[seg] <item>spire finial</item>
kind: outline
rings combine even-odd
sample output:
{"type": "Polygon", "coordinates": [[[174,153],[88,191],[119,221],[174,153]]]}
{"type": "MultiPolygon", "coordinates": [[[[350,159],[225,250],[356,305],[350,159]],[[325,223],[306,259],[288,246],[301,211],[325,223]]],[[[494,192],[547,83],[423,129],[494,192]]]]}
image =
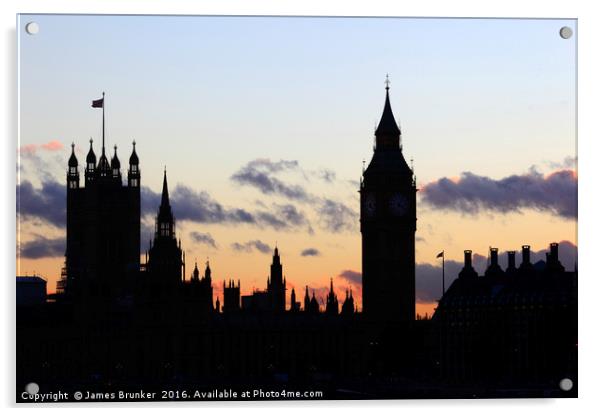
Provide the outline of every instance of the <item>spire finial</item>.
{"type": "Polygon", "coordinates": [[[132,143],[133,147],[135,147],[136,143],[136,142],[134,139],[132,143]]]}
{"type": "Polygon", "coordinates": [[[72,151],[74,151],[75,144],[73,143],[75,142],[72,142],[71,147],[72,147],[72,151]]]}
{"type": "Polygon", "coordinates": [[[91,147],[92,147],[93,141],[92,137],[91,136],[89,142],[91,147]]]}
{"type": "Polygon", "coordinates": [[[390,84],[389,75],[387,72],[385,82],[386,90],[388,91],[390,87],[390,84]]]}

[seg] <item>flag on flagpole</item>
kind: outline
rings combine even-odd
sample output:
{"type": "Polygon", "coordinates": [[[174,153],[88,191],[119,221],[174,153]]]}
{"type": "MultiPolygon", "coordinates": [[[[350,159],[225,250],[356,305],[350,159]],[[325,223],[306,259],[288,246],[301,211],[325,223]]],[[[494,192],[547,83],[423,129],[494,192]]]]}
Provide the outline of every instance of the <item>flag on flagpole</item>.
{"type": "Polygon", "coordinates": [[[92,103],[92,108],[104,108],[104,97],[102,98],[97,100],[93,100],[92,103]]]}
{"type": "Polygon", "coordinates": [[[443,257],[444,253],[443,251],[439,253],[436,258],[440,258],[443,257]]]}

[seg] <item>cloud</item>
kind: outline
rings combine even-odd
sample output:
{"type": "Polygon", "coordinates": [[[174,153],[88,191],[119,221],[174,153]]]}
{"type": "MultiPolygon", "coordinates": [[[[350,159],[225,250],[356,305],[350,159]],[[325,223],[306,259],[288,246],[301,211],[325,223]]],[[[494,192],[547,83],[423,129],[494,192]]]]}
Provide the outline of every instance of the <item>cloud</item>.
{"type": "Polygon", "coordinates": [[[215,240],[211,235],[210,233],[201,233],[196,231],[192,231],[190,234],[191,239],[195,242],[209,246],[215,249],[217,249],[217,244],[215,240]]]}
{"type": "Polygon", "coordinates": [[[50,180],[42,183],[41,188],[34,188],[31,182],[24,180],[16,187],[17,197],[17,213],[26,219],[36,218],[47,222],[58,227],[64,227],[66,222],[66,186],[57,182],[50,180]]]}
{"type": "Polygon", "coordinates": [[[333,183],[336,179],[336,174],[334,171],[327,169],[322,169],[316,172],[317,176],[325,182],[329,183],[333,183]]]}
{"type": "Polygon", "coordinates": [[[301,252],[301,256],[306,257],[310,256],[311,257],[316,256],[320,256],[321,254],[318,249],[314,248],[306,248],[301,252]]]}
{"type": "Polygon", "coordinates": [[[60,151],[64,149],[64,145],[60,141],[56,140],[51,141],[46,143],[40,144],[28,144],[20,147],[19,152],[23,155],[31,155],[36,153],[40,150],[44,150],[50,152],[60,151]]]}
{"type": "Polygon", "coordinates": [[[551,162],[551,161],[546,163],[550,168],[555,169],[575,169],[575,168],[577,164],[577,157],[575,156],[566,156],[560,163],[556,162],[551,162]]]}
{"type": "MultiPolygon", "coordinates": [[[[243,209],[237,208],[226,208],[216,201],[205,191],[196,191],[185,185],[178,184],[170,193],[170,202],[175,215],[177,219],[211,224],[218,223],[228,223],[235,224],[246,223],[251,224],[256,222],[255,217],[249,212],[243,209]]],[[[156,193],[147,187],[141,187],[141,213],[155,215],[159,207],[161,198],[160,193],[156,193]]]]}
{"type": "Polygon", "coordinates": [[[301,201],[307,201],[310,197],[303,187],[297,185],[287,184],[270,174],[280,172],[287,170],[294,170],[299,169],[298,161],[290,160],[292,161],[282,160],[273,162],[268,159],[255,159],[244,166],[232,175],[231,179],[235,182],[241,185],[248,185],[256,188],[265,194],[269,194],[283,196],[290,199],[301,201]]]}
{"type": "MultiPolygon", "coordinates": [[[[174,214],[178,220],[190,221],[207,224],[244,224],[255,225],[261,228],[266,227],[278,230],[306,227],[311,231],[311,225],[304,213],[291,204],[273,204],[269,207],[263,203],[262,209],[252,212],[242,208],[226,207],[215,200],[205,191],[196,191],[184,185],[178,184],[170,194],[170,201],[174,214]]],[[[160,202],[161,196],[147,187],[142,187],[141,192],[142,215],[156,215],[160,202]]]]}
{"type": "MultiPolygon", "coordinates": [[[[440,266],[435,266],[425,263],[416,264],[416,301],[419,303],[428,303],[437,301],[440,299],[442,291],[442,270],[440,266]]],[[[450,286],[453,280],[457,278],[459,272],[462,268],[463,264],[459,262],[451,260],[446,260],[445,265],[446,288],[450,286]]]]}
{"type": "MultiPolygon", "coordinates": [[[[437,301],[441,297],[442,289],[442,270],[440,265],[433,265],[425,263],[420,263],[416,265],[416,301],[420,303],[428,303],[437,301]]],[[[573,270],[577,260],[577,246],[568,241],[559,241],[559,260],[564,266],[566,270],[573,270]]],[[[445,270],[446,290],[451,284],[457,278],[460,271],[463,267],[463,262],[451,260],[445,260],[445,270]]],[[[473,253],[473,266],[480,276],[483,275],[487,267],[487,263],[488,259],[486,254],[473,253]]],[[[531,262],[534,263],[545,259],[549,248],[545,248],[531,252],[531,262]]],[[[499,265],[505,270],[507,266],[507,250],[500,251],[499,258],[499,265]]],[[[522,257],[520,248],[516,249],[516,261],[517,267],[522,261],[522,257]]]]}
{"type": "Polygon", "coordinates": [[[359,218],[357,213],[342,203],[329,199],[323,199],[316,209],[318,214],[320,227],[332,232],[337,233],[345,231],[354,231],[358,229],[359,218]]]}
{"type": "Polygon", "coordinates": [[[556,214],[567,219],[575,219],[577,215],[577,176],[574,170],[558,170],[546,176],[532,169],[529,173],[522,175],[514,175],[498,180],[493,179],[468,172],[464,172],[458,180],[443,178],[425,185],[421,190],[422,202],[426,203],[435,208],[452,210],[470,214],[475,214],[482,210],[486,210],[503,213],[519,212],[523,209],[531,209],[556,214]]]}
{"type": "Polygon", "coordinates": [[[311,225],[305,214],[292,204],[272,204],[271,211],[262,210],[255,213],[257,223],[261,226],[267,226],[277,230],[286,229],[294,229],[306,226],[311,231],[311,225]]]}
{"type": "MultiPolygon", "coordinates": [[[[304,213],[292,204],[273,204],[268,208],[251,212],[243,208],[225,207],[204,191],[196,191],[189,187],[178,184],[170,194],[170,200],[174,214],[178,220],[190,221],[207,224],[248,224],[280,230],[286,229],[290,230],[306,228],[313,234],[312,226],[304,213]]],[[[58,227],[64,227],[66,223],[66,186],[52,179],[43,182],[39,188],[34,187],[30,181],[24,180],[17,186],[17,213],[21,215],[23,219],[39,219],[45,222],[58,227]]],[[[142,231],[141,236],[143,240],[154,234],[154,224],[150,218],[154,218],[160,205],[161,195],[144,185],[141,189],[141,223],[142,231]]]]}
{"type": "MultiPolygon", "coordinates": [[[[306,179],[310,175],[328,183],[340,182],[346,185],[350,181],[338,181],[334,171],[327,169],[305,172],[297,160],[288,160],[272,161],[268,159],[256,159],[249,162],[230,177],[233,181],[241,185],[247,185],[255,188],[265,194],[282,197],[302,203],[310,204],[318,217],[318,222],[321,228],[327,231],[335,233],[357,230],[357,213],[346,205],[329,198],[320,197],[312,194],[300,185],[286,183],[274,175],[277,173],[296,172],[301,174],[306,179]]],[[[281,213],[287,216],[286,222],[279,216],[274,217],[265,213],[260,213],[260,218],[277,229],[282,228],[284,222],[291,223],[297,225],[307,224],[308,233],[313,234],[313,229],[306,219],[295,215],[298,211],[294,206],[289,204],[288,211],[284,211],[281,206],[281,213]]]]}
{"type": "Polygon", "coordinates": [[[351,270],[343,270],[339,275],[339,277],[353,284],[361,284],[362,282],[362,276],[361,272],[359,272],[351,270]]]}
{"type": "Polygon", "coordinates": [[[21,244],[20,247],[20,258],[36,259],[48,257],[62,257],[65,253],[66,243],[64,237],[54,238],[48,238],[36,234],[35,239],[21,244]]]}
{"type": "Polygon", "coordinates": [[[271,247],[267,244],[259,240],[251,240],[253,241],[248,241],[244,243],[235,242],[231,244],[232,249],[239,252],[252,252],[254,249],[262,253],[271,253],[271,247]]]}

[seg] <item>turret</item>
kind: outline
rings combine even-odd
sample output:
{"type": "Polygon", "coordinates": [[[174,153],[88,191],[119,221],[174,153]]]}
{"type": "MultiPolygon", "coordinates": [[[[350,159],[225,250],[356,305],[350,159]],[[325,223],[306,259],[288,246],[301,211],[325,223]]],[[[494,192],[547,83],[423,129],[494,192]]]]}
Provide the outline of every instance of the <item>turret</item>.
{"type": "Polygon", "coordinates": [[[68,189],[75,189],[79,188],[79,182],[78,161],[75,155],[74,150],[75,145],[72,142],[72,152],[68,162],[68,168],[67,177],[68,189]]]}
{"type": "Polygon", "coordinates": [[[313,314],[318,314],[319,312],[319,305],[317,300],[315,296],[315,291],[313,291],[312,296],[310,303],[309,312],[313,314]]]}
{"type": "Polygon", "coordinates": [[[133,148],[132,153],[129,159],[128,182],[128,187],[139,188],[140,186],[140,180],[139,159],[137,155],[135,147],[136,143],[135,141],[132,142],[133,148]]]}
{"type": "Polygon", "coordinates": [[[291,295],[290,302],[291,300],[290,307],[290,311],[293,312],[298,312],[300,308],[300,304],[296,301],[296,295],[294,287],[291,291],[291,295]]]}
{"type": "Polygon", "coordinates": [[[286,284],[283,278],[283,268],[280,259],[278,248],[274,248],[273,260],[271,266],[267,289],[270,300],[272,310],[276,313],[280,313],[285,311],[285,296],[286,284]]]}
{"type": "Polygon", "coordinates": [[[304,300],[304,310],[305,312],[309,312],[310,310],[310,302],[311,302],[309,294],[308,286],[306,285],[305,295],[304,300]]]}
{"type": "Polygon", "coordinates": [[[88,153],[86,157],[86,161],[85,178],[86,186],[94,181],[95,177],[96,165],[96,156],[93,150],[93,141],[94,140],[90,139],[90,148],[88,153]]]}
{"type": "Polygon", "coordinates": [[[196,261],[195,262],[195,268],[194,268],[191,280],[194,282],[196,282],[200,281],[200,274],[196,261]]]}
{"type": "Polygon", "coordinates": [[[339,311],[338,304],[338,300],[334,292],[333,285],[333,280],[331,277],[330,284],[330,290],[327,298],[326,313],[329,315],[335,316],[338,315],[339,311]]]}
{"type": "Polygon", "coordinates": [[[108,159],[105,152],[104,142],[101,151],[101,155],[98,162],[96,174],[97,178],[103,179],[107,179],[111,177],[111,167],[108,159]]]}
{"type": "Polygon", "coordinates": [[[353,298],[352,291],[350,288],[346,293],[345,301],[344,302],[341,311],[341,315],[346,316],[348,317],[353,315],[355,311],[354,299],[353,298]]]}
{"type": "MultiPolygon", "coordinates": [[[[209,261],[207,261],[206,264],[206,266],[204,274],[204,279],[210,286],[211,284],[211,270],[209,265],[209,261]]],[[[239,288],[240,286],[240,281],[239,283],[239,288]]]]}
{"type": "Polygon", "coordinates": [[[120,184],[121,183],[121,179],[120,162],[117,155],[117,147],[115,144],[114,149],[114,155],[111,161],[111,167],[112,175],[113,179],[118,180],[120,184]]]}

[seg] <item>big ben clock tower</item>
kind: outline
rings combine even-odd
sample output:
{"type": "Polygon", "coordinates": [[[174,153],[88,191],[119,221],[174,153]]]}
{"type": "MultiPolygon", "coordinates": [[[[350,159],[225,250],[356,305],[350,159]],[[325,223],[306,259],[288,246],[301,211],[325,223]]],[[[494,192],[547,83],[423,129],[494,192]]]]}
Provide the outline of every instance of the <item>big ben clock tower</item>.
{"type": "Polygon", "coordinates": [[[394,118],[389,99],[389,82],[387,77],[384,110],[379,124],[375,132],[375,143],[373,157],[364,173],[360,188],[362,248],[362,261],[363,313],[368,319],[379,322],[409,322],[414,320],[415,314],[415,242],[416,220],[416,190],[414,174],[403,157],[400,140],[401,132],[394,118]]]}

